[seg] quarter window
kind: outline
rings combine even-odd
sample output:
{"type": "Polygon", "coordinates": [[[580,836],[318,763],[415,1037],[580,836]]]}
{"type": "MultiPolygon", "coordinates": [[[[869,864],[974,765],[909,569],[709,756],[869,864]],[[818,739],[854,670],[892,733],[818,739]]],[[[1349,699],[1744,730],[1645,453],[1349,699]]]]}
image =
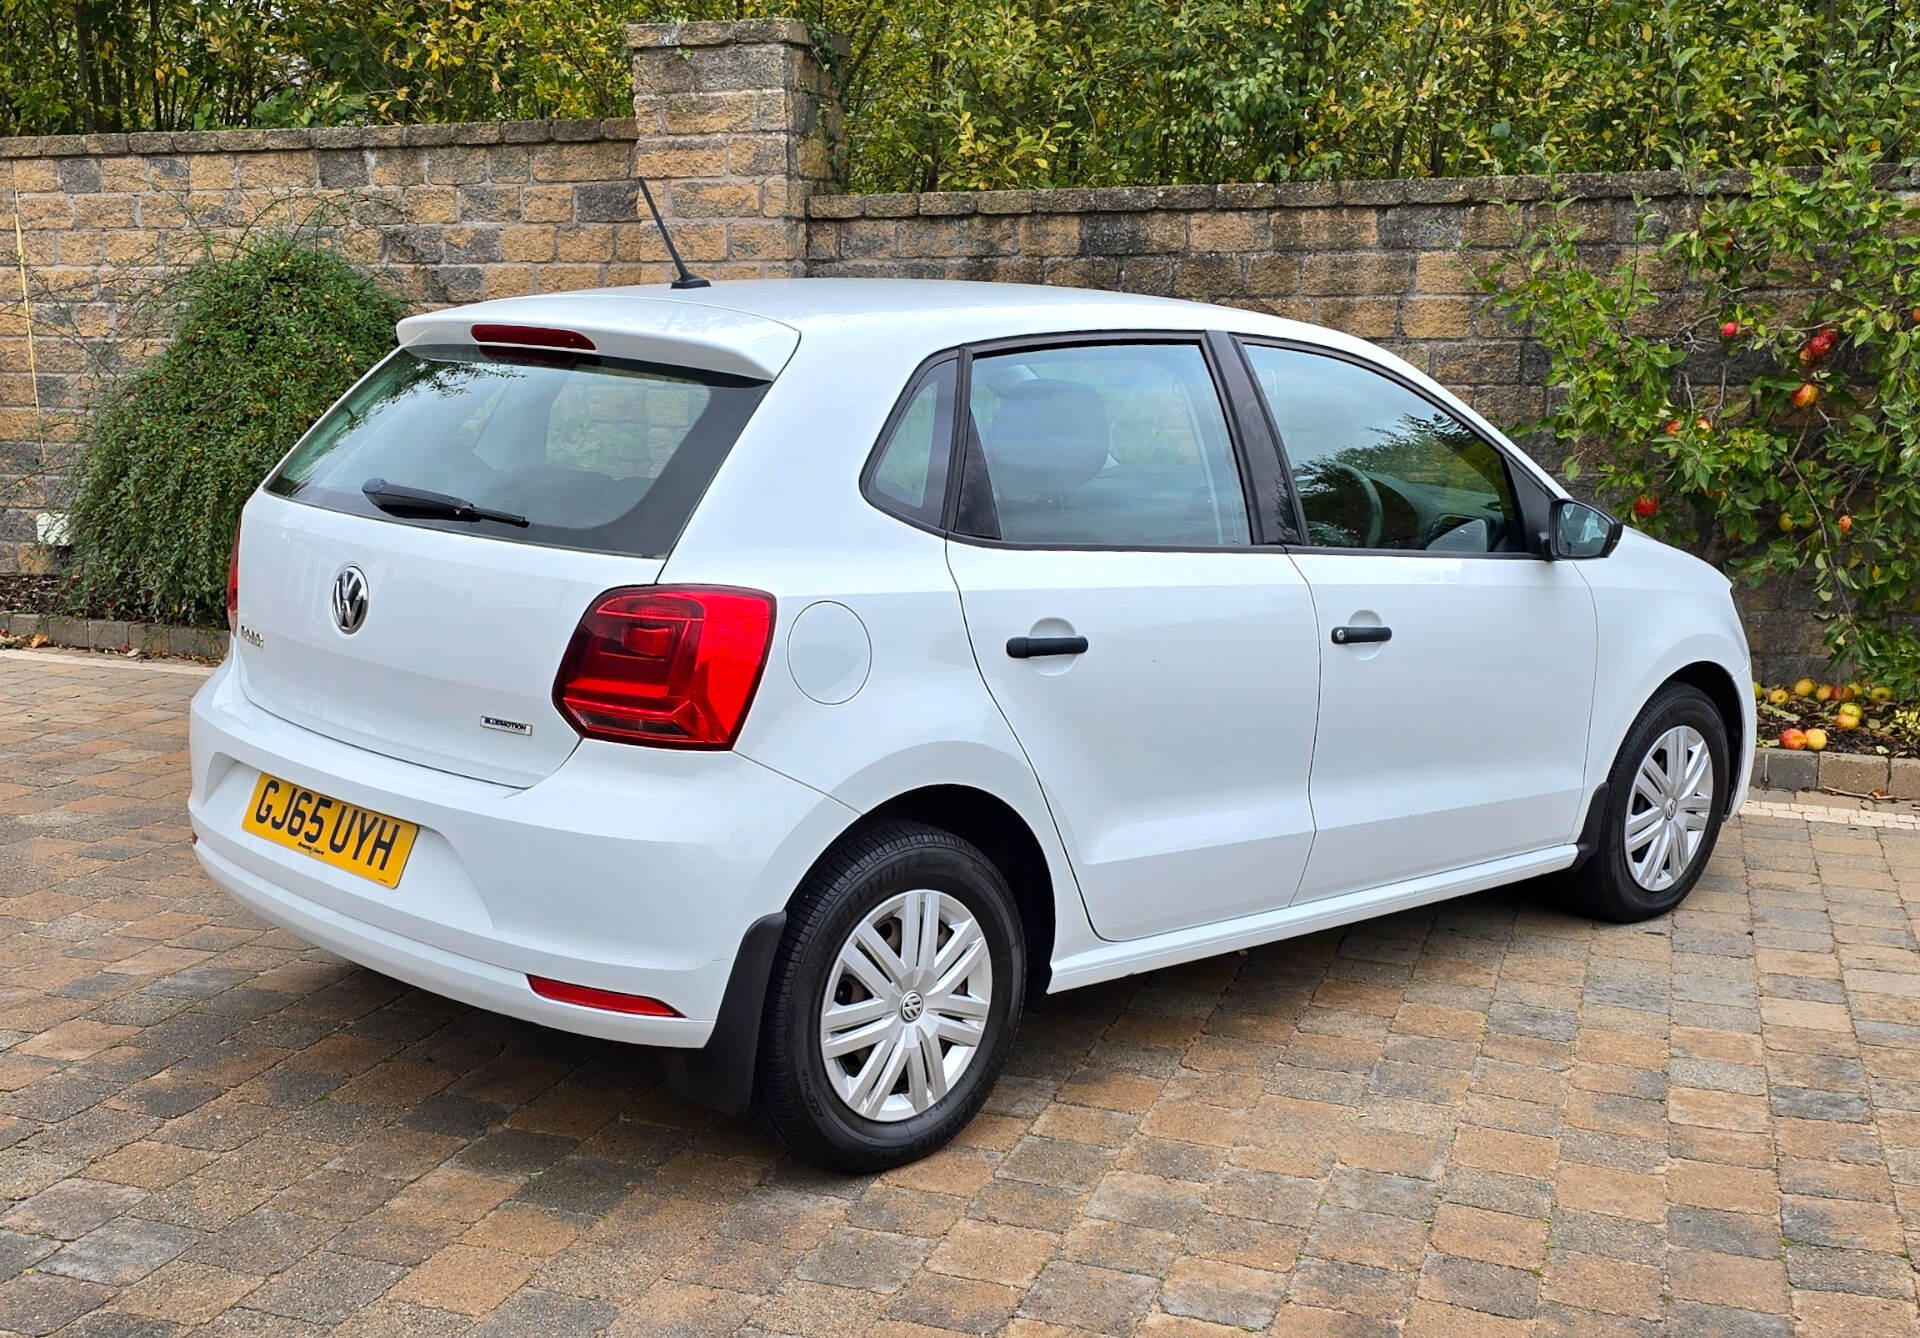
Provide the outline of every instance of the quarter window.
{"type": "Polygon", "coordinates": [[[930,526],[939,526],[942,516],[951,447],[956,386],[956,363],[950,358],[923,372],[909,391],[878,454],[870,478],[870,497],[885,510],[930,526]]]}
{"type": "Polygon", "coordinates": [[[1078,345],[982,356],[973,361],[969,399],[970,455],[960,505],[962,529],[1009,542],[1100,547],[1218,547],[1250,544],[1247,512],[1224,414],[1204,354],[1196,344],[1078,345]]]}
{"type": "Polygon", "coordinates": [[[1384,375],[1340,358],[1269,346],[1246,346],[1247,357],[1287,454],[1311,545],[1343,548],[1468,553],[1525,551],[1524,533],[1505,461],[1496,448],[1453,415],[1384,375]]]}

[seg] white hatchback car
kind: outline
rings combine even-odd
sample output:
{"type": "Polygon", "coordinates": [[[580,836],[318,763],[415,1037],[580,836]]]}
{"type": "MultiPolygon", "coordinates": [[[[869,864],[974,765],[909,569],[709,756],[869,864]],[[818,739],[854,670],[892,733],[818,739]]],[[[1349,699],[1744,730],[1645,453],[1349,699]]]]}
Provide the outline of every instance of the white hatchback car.
{"type": "Polygon", "coordinates": [[[1244,311],[1122,294],[953,282],[801,280],[601,291],[496,301],[402,321],[398,348],[312,428],[245,507],[229,601],[235,650],[193,704],[191,818],[203,867],[244,904],[303,938],[424,989],[565,1030],[663,1048],[673,1089],[728,1112],[749,1109],[800,1156],[869,1171],[936,1149],[981,1107],[1031,998],[1558,871],[1593,914],[1628,921],[1672,909],[1699,878],[1722,820],[1742,800],[1755,725],[1746,642],[1723,576],[1575,501],[1475,412],[1409,365],[1357,338],[1244,311]]]}

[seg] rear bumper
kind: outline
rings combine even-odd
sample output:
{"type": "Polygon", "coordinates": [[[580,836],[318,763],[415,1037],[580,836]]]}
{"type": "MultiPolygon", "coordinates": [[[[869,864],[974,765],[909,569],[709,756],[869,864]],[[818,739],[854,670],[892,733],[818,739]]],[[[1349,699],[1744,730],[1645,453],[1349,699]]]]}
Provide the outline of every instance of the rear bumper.
{"type": "Polygon", "coordinates": [[[588,742],[538,785],[519,790],[432,770],[333,740],[279,719],[248,700],[231,660],[194,698],[190,732],[193,781],[189,807],[200,863],[214,881],[263,918],[355,962],[448,997],[562,1030],[655,1046],[700,1047],[712,1035],[743,939],[754,922],[780,911],[812,861],[855,816],[850,808],[734,753],[679,754],[588,742]],[[392,890],[242,831],[242,812],[261,771],[419,825],[422,830],[404,875],[392,890]],[[638,1017],[549,1000],[533,993],[528,974],[660,999],[685,1015],[679,1018],[638,1017]]]}

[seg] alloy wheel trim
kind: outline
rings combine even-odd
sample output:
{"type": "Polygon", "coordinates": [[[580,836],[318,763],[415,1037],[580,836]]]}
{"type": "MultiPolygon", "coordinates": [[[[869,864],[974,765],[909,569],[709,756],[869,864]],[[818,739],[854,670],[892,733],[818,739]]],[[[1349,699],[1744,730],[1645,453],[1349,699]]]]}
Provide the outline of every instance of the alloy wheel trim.
{"type": "Polygon", "coordinates": [[[993,970],[989,945],[977,916],[951,894],[922,888],[894,894],[863,913],[840,947],[827,974],[816,1021],[820,1050],[829,1085],[845,1109],[865,1119],[890,1124],[926,1113],[946,1098],[973,1064],[985,1042],[992,1013],[993,970]]]}
{"type": "Polygon", "coordinates": [[[1633,776],[1621,839],[1627,868],[1635,883],[1647,892],[1666,892],[1686,876],[1701,848],[1712,814],[1716,778],[1711,751],[1704,736],[1690,725],[1679,725],[1660,732],[1643,757],[1633,776]]]}

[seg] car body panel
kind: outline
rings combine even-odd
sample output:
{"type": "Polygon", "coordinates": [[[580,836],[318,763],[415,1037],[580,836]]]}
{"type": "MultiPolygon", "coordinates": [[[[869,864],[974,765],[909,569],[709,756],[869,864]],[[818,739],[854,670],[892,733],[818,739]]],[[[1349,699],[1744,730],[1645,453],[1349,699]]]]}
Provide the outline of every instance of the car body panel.
{"type": "Polygon", "coordinates": [[[560,550],[403,525],[301,504],[260,492],[247,503],[240,532],[242,578],[235,655],[246,667],[245,685],[253,701],[288,721],[372,751],[478,779],[525,787],[552,773],[572,754],[580,739],[553,704],[553,684],[561,657],[588,603],[609,587],[652,583],[662,568],[658,560],[560,550]],[[367,592],[365,622],[349,635],[334,622],[332,592],[337,576],[351,564],[364,573],[367,592]],[[523,726],[518,732],[484,723],[490,720],[523,726]]]}
{"type": "Polygon", "coordinates": [[[1733,761],[1737,774],[1730,786],[1729,814],[1738,812],[1750,781],[1757,725],[1749,647],[1725,576],[1705,563],[1629,529],[1613,553],[1604,559],[1575,564],[1593,592],[1600,634],[1592,733],[1586,772],[1589,791],[1603,782],[1634,720],[1659,686],[1695,664],[1712,664],[1725,674],[1741,710],[1733,761]]]}
{"type": "MultiPolygon", "coordinates": [[[[998,798],[1028,827],[1048,863],[1056,910],[1051,989],[1073,987],[1431,901],[1572,864],[1584,813],[1638,711],[1665,679],[1706,661],[1746,692],[1747,648],[1723,578],[1702,564],[1630,532],[1613,555],[1591,562],[1482,561],[1524,595],[1564,594],[1547,638],[1518,625],[1492,633],[1483,666],[1456,647],[1444,681],[1417,686],[1447,719],[1413,719],[1428,747],[1448,744],[1482,719],[1489,746],[1566,748],[1543,770],[1504,755],[1476,804],[1510,801],[1537,775],[1525,839],[1436,871],[1401,853],[1378,859],[1369,884],[1334,867],[1340,848],[1373,856],[1390,795],[1362,798],[1363,769],[1328,771],[1326,876],[1315,873],[1311,773],[1299,765],[1319,747],[1390,754],[1400,739],[1387,718],[1313,734],[1301,703],[1327,686],[1302,666],[1329,653],[1326,623],[1366,608],[1309,549],[1230,554],[1243,595],[1255,563],[1274,576],[1257,605],[1300,631],[1261,629],[1248,645],[1278,666],[1268,682],[1226,665],[1229,692],[1283,691],[1286,709],[1251,726],[1228,777],[1245,801],[1207,810],[1191,783],[1184,808],[1227,847],[1185,867],[1147,860],[1110,922],[1086,910],[1113,851],[1178,848],[1179,807],[1117,823],[1094,840],[1043,784],[1063,763],[1034,753],[1087,744],[1098,701],[1071,703],[1079,723],[1048,741],[987,686],[1017,662],[991,659],[1003,628],[969,629],[964,599],[999,589],[1020,635],[1043,616],[1017,554],[975,549],[881,512],[860,494],[859,474],[904,385],[929,356],[974,342],[1077,332],[1214,330],[1314,343],[1394,372],[1497,442],[1519,474],[1552,496],[1565,495],[1548,474],[1431,378],[1363,340],[1272,316],[1168,299],[1013,285],[877,280],[771,280],[676,292],[658,286],[482,304],[403,324],[407,339],[443,341],[479,320],[591,329],[621,353],[775,378],[664,562],[551,550],[253,500],[242,540],[241,622],[313,661],[287,665],[245,646],[195,700],[193,822],[208,873],[279,924],[417,984],[554,1026],[671,1046],[703,1043],[742,932],[784,905],[821,854],[862,815],[916,789],[966,785],[998,798]],[[751,586],[777,598],[770,662],[733,751],[693,754],[571,739],[547,698],[567,634],[596,592],[651,581],[751,586]],[[298,705],[331,661],[324,568],[374,541],[351,526],[377,528],[376,593],[410,581],[481,590],[443,625],[418,601],[453,689],[437,696],[397,648],[362,642],[375,668],[353,709],[298,705]],[[233,796],[261,770],[423,825],[419,860],[391,896],[238,832],[233,796]],[[683,1003],[686,1019],[621,1019],[540,999],[515,982],[527,970],[683,1003]],[[452,744],[437,729],[480,710],[487,683],[504,683],[532,717],[533,738],[452,744]],[[1176,920],[1151,883],[1256,878],[1235,848],[1274,856],[1258,887],[1208,888],[1176,920]],[[1572,646],[1565,691],[1543,694],[1524,681],[1572,646]],[[1257,745],[1274,751],[1278,768],[1263,791],[1245,768],[1257,745]],[[307,536],[311,553],[273,555],[278,531],[307,536]],[[1498,717],[1524,709],[1556,717],[1517,724],[1498,717]],[[262,616],[279,590],[287,609],[262,616]]],[[[1191,587],[1202,564],[1138,553],[1112,556],[1142,586],[1191,587]]],[[[1430,813],[1429,836],[1447,832],[1437,771],[1426,772],[1393,802],[1430,813]]],[[[1408,603],[1396,611],[1396,650],[1446,615],[1408,603]]],[[[1227,641],[1166,647],[1166,661],[1220,659],[1227,641]]],[[[1126,634],[1131,654],[1162,659],[1137,612],[1126,634]]],[[[1343,716],[1367,695],[1357,675],[1332,694],[1343,716]]],[[[1113,782],[1071,756],[1063,765],[1094,789],[1113,782]]],[[[1740,795],[1754,723],[1749,699],[1742,723],[1740,795]]],[[[1209,737],[1219,737],[1232,712],[1210,701],[1209,737]]],[[[1203,624],[1231,606],[1237,594],[1191,616],[1203,624]]],[[[1397,557],[1363,561],[1448,564],[1464,560],[1397,557]]],[[[1071,686],[1073,671],[1026,687],[1071,686]]],[[[1095,698],[1132,691],[1115,678],[1095,698]]],[[[1496,841],[1484,811],[1470,825],[1496,841]]]]}
{"type": "Polygon", "coordinates": [[[1592,597],[1574,562],[1549,563],[1526,557],[1452,557],[1429,553],[1383,554],[1323,553],[1298,548],[1294,555],[1317,607],[1322,666],[1311,790],[1316,826],[1313,854],[1296,899],[1304,901],[1386,885],[1563,844],[1572,838],[1582,811],[1597,635],[1592,597]],[[1393,638],[1383,643],[1333,645],[1333,628],[1368,625],[1389,627],[1393,638]]]}
{"type": "MultiPolygon", "coordinates": [[[[785,904],[795,883],[853,814],[837,801],[734,752],[648,751],[645,768],[633,769],[630,749],[587,740],[553,774],[530,788],[504,786],[377,754],[280,719],[254,704],[245,688],[246,667],[231,657],[195,697],[189,722],[193,778],[189,809],[198,852],[210,875],[258,909],[277,892],[287,897],[287,916],[311,925],[316,941],[344,952],[353,933],[388,947],[416,943],[437,971],[451,968],[441,957],[482,964],[481,982],[517,975],[521,994],[528,974],[662,999],[694,1022],[712,1023],[744,926],[785,904]],[[391,889],[239,830],[240,816],[262,771],[349,803],[421,825],[421,834],[398,886],[391,889]]],[[[651,1043],[698,1045],[705,1031],[681,1025],[651,1043]]],[[[388,955],[381,968],[412,980],[388,955]]]]}
{"type": "Polygon", "coordinates": [[[1038,775],[1074,865],[1093,924],[1108,939],[1133,939],[1242,915],[1290,901],[1313,846],[1314,820],[1308,797],[1319,660],[1311,597],[1292,561],[1281,551],[1155,552],[1037,551],[954,541],[947,556],[962,593],[978,666],[1038,775]],[[1010,637],[1087,636],[1084,655],[1015,659],[1006,652],[1010,637]]]}

